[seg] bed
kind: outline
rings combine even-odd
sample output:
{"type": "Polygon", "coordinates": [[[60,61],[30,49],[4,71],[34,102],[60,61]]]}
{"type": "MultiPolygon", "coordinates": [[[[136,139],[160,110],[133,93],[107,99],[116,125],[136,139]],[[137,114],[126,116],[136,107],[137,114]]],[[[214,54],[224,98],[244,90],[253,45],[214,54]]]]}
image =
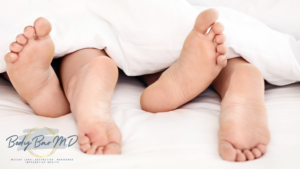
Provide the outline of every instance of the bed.
{"type": "MultiPolygon", "coordinates": [[[[220,97],[212,88],[208,88],[201,94],[191,101],[174,111],[154,114],[141,110],[139,99],[142,92],[145,88],[144,84],[134,77],[128,77],[121,71],[111,105],[111,113],[123,135],[122,144],[122,155],[94,156],[88,155],[81,152],[77,143],[70,147],[63,149],[59,149],[53,154],[45,158],[37,158],[28,152],[19,150],[15,147],[9,148],[7,138],[13,135],[26,135],[26,129],[31,129],[42,126],[58,131],[57,135],[66,136],[77,135],[77,130],[75,118],[70,114],[55,119],[36,116],[28,105],[23,103],[10,83],[0,78],[0,169],[19,168],[118,168],[143,168],[210,168],[217,169],[221,168],[240,169],[254,168],[261,169],[271,168],[276,169],[286,168],[291,169],[300,169],[300,82],[280,87],[266,83],[265,99],[268,112],[271,140],[266,154],[257,160],[240,163],[228,162],[221,159],[218,152],[218,117],[220,113],[220,97]],[[44,164],[42,159],[46,161],[44,164]]],[[[250,15],[262,21],[272,28],[282,32],[292,34],[295,38],[300,39],[300,22],[291,22],[291,16],[299,16],[299,9],[289,13],[289,7],[299,8],[299,2],[293,1],[287,4],[285,0],[263,2],[256,0],[247,2],[240,0],[217,0],[213,1],[203,0],[187,0],[195,6],[226,6],[250,15]],[[286,18],[279,17],[286,12],[286,18]]]]}
{"type": "Polygon", "coordinates": [[[62,161],[52,164],[30,163],[25,163],[26,159],[36,159],[31,154],[26,151],[17,151],[16,147],[8,148],[8,143],[5,139],[14,134],[18,135],[22,134],[23,130],[33,128],[39,126],[46,126],[53,129],[59,129],[59,135],[69,136],[77,134],[76,122],[71,113],[56,119],[36,116],[27,104],[22,103],[12,85],[1,78],[0,83],[0,130],[1,134],[0,145],[1,152],[0,154],[1,168],[5,169],[10,168],[104,168],[232,168],[288,168],[292,169],[300,168],[300,84],[298,83],[282,87],[278,87],[268,84],[266,86],[266,95],[265,99],[269,117],[269,123],[271,135],[271,140],[266,154],[261,158],[253,161],[241,163],[236,163],[223,161],[218,153],[217,141],[218,121],[218,116],[220,112],[220,98],[214,90],[209,88],[193,100],[176,110],[170,112],[154,114],[142,111],[140,107],[139,100],[141,94],[145,87],[140,81],[135,78],[126,76],[121,72],[113,98],[111,109],[113,117],[123,133],[122,148],[122,155],[94,156],[85,154],[80,151],[78,144],[63,150],[57,150],[53,155],[46,158],[55,160],[60,159],[73,159],[73,161],[62,161]],[[16,159],[23,159],[17,162],[16,159]]]}

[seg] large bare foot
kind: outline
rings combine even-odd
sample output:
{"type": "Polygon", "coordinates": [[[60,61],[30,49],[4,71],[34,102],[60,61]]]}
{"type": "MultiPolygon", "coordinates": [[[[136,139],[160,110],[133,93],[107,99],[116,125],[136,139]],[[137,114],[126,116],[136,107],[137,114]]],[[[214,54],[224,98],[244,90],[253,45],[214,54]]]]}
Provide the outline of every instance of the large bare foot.
{"type": "Polygon", "coordinates": [[[155,113],[158,112],[169,111],[175,109],[189,101],[195,97],[207,88],[217,76],[224,66],[226,66],[227,59],[224,55],[227,49],[223,43],[225,42],[225,37],[222,33],[224,29],[222,24],[214,22],[218,19],[218,12],[214,9],[209,9],[199,14],[196,20],[195,26],[186,39],[179,59],[161,75],[159,79],[147,88],[143,93],[141,97],[141,106],[143,110],[155,113]],[[206,33],[210,27],[212,29],[207,33],[206,33]]]}
{"type": "Polygon", "coordinates": [[[10,47],[11,52],[6,55],[5,59],[7,66],[7,73],[11,82],[21,98],[23,102],[28,103],[37,115],[52,117],[57,117],[69,113],[69,104],[60,86],[59,81],[54,71],[50,65],[54,54],[54,45],[49,34],[51,30],[51,25],[49,21],[43,18],[38,18],[35,22],[33,27],[29,26],[24,29],[24,33],[17,36],[16,41],[11,44],[10,47]]]}
{"type": "Polygon", "coordinates": [[[267,113],[264,101],[264,80],[259,70],[252,65],[248,64],[244,64],[237,67],[234,71],[229,82],[227,91],[221,103],[221,114],[219,118],[220,127],[219,130],[219,150],[220,154],[224,160],[233,161],[241,161],[252,160],[260,157],[267,152],[266,151],[270,138],[267,119],[267,113]]]}
{"type": "MultiPolygon", "coordinates": [[[[111,116],[110,111],[111,100],[118,77],[118,69],[114,62],[106,56],[99,56],[92,60],[87,64],[78,70],[76,74],[72,76],[65,90],[70,103],[72,112],[77,120],[78,133],[80,148],[82,151],[88,154],[121,154],[121,143],[122,139],[121,132],[111,116]]],[[[81,51],[87,58],[91,53],[86,50],[82,50],[70,55],[68,59],[72,57],[78,57],[81,51]]],[[[63,60],[62,66],[66,69],[73,63],[68,60],[63,60]]]]}

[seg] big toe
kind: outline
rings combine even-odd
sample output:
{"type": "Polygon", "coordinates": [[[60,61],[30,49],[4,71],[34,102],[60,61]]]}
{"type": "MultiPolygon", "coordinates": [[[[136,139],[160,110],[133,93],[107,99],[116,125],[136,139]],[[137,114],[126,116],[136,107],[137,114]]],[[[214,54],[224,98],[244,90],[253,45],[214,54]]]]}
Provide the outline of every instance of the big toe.
{"type": "Polygon", "coordinates": [[[212,26],[218,18],[219,16],[219,14],[217,10],[213,8],[211,8],[204,11],[199,14],[196,20],[196,23],[194,29],[199,32],[203,34],[207,34],[206,33],[208,29],[208,28],[212,26]]]}
{"type": "Polygon", "coordinates": [[[236,159],[237,152],[235,148],[229,143],[225,141],[220,141],[219,146],[219,152],[222,158],[227,161],[235,161],[236,159]]]}
{"type": "Polygon", "coordinates": [[[36,32],[36,36],[39,38],[41,38],[45,36],[49,35],[49,34],[51,30],[52,29],[51,24],[47,19],[40,17],[42,18],[38,18],[34,23],[34,27],[36,32]]]}

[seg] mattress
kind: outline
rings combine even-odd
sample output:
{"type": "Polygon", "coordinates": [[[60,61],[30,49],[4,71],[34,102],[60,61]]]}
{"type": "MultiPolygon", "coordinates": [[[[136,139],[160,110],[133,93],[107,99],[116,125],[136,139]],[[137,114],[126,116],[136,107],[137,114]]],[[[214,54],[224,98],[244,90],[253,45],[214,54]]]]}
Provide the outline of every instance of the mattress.
{"type": "Polygon", "coordinates": [[[33,162],[26,163],[31,160],[36,162],[38,158],[34,157],[27,151],[18,151],[16,146],[9,148],[7,138],[13,135],[22,135],[25,130],[41,126],[59,130],[58,134],[64,136],[77,135],[76,122],[71,113],[56,119],[36,116],[28,105],[24,104],[20,99],[11,84],[0,78],[0,169],[15,168],[108,168],[202,168],[228,168],[232,169],[239,168],[247,169],[286,168],[292,169],[300,168],[300,83],[278,87],[266,83],[265,99],[268,112],[271,140],[266,154],[258,160],[240,163],[223,161],[218,152],[218,140],[217,136],[218,128],[218,117],[220,113],[220,96],[210,87],[194,99],[176,110],[168,112],[154,114],[141,110],[139,99],[145,87],[142,83],[135,78],[126,76],[121,72],[113,98],[111,108],[112,115],[123,134],[121,155],[88,155],[81,152],[77,143],[70,147],[58,150],[50,156],[42,159],[54,162],[50,163],[33,162]]]}

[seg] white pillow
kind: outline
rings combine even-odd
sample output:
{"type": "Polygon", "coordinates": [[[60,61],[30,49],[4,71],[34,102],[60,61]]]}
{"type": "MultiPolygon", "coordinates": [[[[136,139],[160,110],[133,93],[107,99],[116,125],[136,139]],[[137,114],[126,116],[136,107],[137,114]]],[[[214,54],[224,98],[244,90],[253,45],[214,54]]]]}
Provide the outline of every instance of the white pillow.
{"type": "Polygon", "coordinates": [[[249,15],[263,22],[271,28],[278,31],[289,34],[293,36],[299,40],[300,38],[300,22],[299,18],[300,14],[300,0],[266,0],[268,1],[262,0],[186,0],[193,5],[206,6],[210,7],[217,6],[227,7],[249,15]]]}

